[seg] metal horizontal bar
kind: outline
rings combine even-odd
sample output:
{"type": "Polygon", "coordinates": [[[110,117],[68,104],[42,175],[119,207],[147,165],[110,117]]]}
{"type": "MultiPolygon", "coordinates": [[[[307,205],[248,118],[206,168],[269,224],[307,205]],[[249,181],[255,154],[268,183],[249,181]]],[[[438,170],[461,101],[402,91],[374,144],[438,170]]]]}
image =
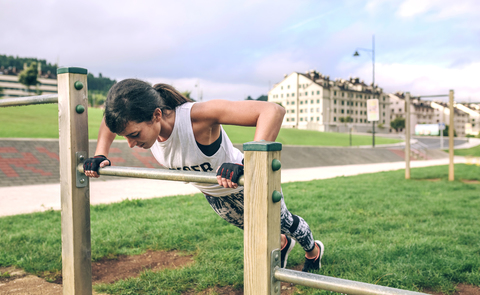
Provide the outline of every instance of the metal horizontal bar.
{"type": "Polygon", "coordinates": [[[43,104],[54,103],[58,103],[58,94],[48,94],[50,95],[31,96],[14,98],[10,98],[0,99],[0,107],[24,106],[27,105],[43,104]]]}
{"type": "Polygon", "coordinates": [[[308,273],[286,269],[280,268],[276,268],[274,275],[277,280],[324,290],[353,295],[426,295],[428,294],[388,287],[354,281],[331,277],[308,273]]]}
{"type": "MultiPolygon", "coordinates": [[[[98,174],[101,175],[115,176],[124,177],[141,178],[176,181],[206,183],[217,184],[216,173],[208,172],[186,171],[178,170],[160,169],[117,166],[110,166],[103,168],[99,168],[98,174]]],[[[244,186],[244,176],[240,176],[238,184],[244,186]]],[[[77,168],[79,172],[84,173],[83,165],[79,165],[77,168]]]]}

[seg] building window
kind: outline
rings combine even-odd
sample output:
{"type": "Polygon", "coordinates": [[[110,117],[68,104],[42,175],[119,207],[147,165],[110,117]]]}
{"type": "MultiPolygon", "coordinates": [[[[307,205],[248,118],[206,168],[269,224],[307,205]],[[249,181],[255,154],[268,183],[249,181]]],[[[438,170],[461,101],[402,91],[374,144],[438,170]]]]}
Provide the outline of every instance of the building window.
{"type": "Polygon", "coordinates": [[[308,92],[305,92],[305,96],[308,96],[308,92]]]}
{"type": "Polygon", "coordinates": [[[295,101],[293,101],[292,100],[291,105],[295,105],[295,101]]]}
{"type": "Polygon", "coordinates": [[[295,95],[295,93],[292,93],[292,97],[296,96],[295,95]]]}
{"type": "Polygon", "coordinates": [[[320,93],[320,91],[317,91],[317,95],[321,94],[320,93]]]}
{"type": "Polygon", "coordinates": [[[289,103],[291,102],[287,101],[287,105],[289,105],[289,103]]]}
{"type": "Polygon", "coordinates": [[[288,122],[291,120],[288,118],[285,120],[288,122]]]}
{"type": "Polygon", "coordinates": [[[314,117],[311,117],[310,120],[312,123],[314,121],[314,117]]]}
{"type": "Polygon", "coordinates": [[[358,106],[358,102],[355,102],[355,106],[358,106]]]}
{"type": "Polygon", "coordinates": [[[360,119],[360,123],[362,123],[362,119],[360,119]]]}
{"type": "Polygon", "coordinates": [[[341,104],[342,105],[344,105],[344,101],[342,99],[341,104]]]}
{"type": "Polygon", "coordinates": [[[288,94],[287,92],[286,97],[289,97],[289,93],[288,94]]]}
{"type": "Polygon", "coordinates": [[[320,121],[320,117],[317,117],[317,122],[320,121]]]}
{"type": "Polygon", "coordinates": [[[281,94],[281,98],[283,98],[283,94],[281,94]]]}
{"type": "Polygon", "coordinates": [[[358,111],[355,111],[355,114],[358,114],[358,111]]]}
{"type": "Polygon", "coordinates": [[[294,122],[295,120],[295,118],[291,118],[291,121],[294,122]]]}
{"type": "Polygon", "coordinates": [[[360,98],[362,98],[362,95],[360,93],[360,98]]]}
{"type": "Polygon", "coordinates": [[[281,86],[281,90],[283,90],[283,86],[281,86]]]}
{"type": "Polygon", "coordinates": [[[314,95],[314,91],[312,91],[312,97],[314,95]]]}
{"type": "Polygon", "coordinates": [[[338,103],[337,102],[336,98],[334,101],[334,104],[338,103]]]}
{"type": "Polygon", "coordinates": [[[288,84],[287,89],[290,89],[290,85],[289,86],[288,84]]]}
{"type": "Polygon", "coordinates": [[[303,121],[303,117],[302,118],[301,116],[300,121],[303,121]]]}
{"type": "Polygon", "coordinates": [[[317,108],[317,112],[320,112],[320,108],[317,108]]]}
{"type": "Polygon", "coordinates": [[[342,115],[344,112],[343,108],[341,111],[342,115]]]}
{"type": "Polygon", "coordinates": [[[336,117],[334,117],[334,122],[336,122],[336,117]]]}
{"type": "Polygon", "coordinates": [[[309,103],[313,104],[314,102],[314,100],[310,100],[312,101],[309,103]]]}
{"type": "Polygon", "coordinates": [[[295,113],[295,109],[293,109],[292,108],[291,113],[295,113]]]}
{"type": "Polygon", "coordinates": [[[316,102],[319,103],[320,103],[320,100],[318,98],[316,102]]]}
{"type": "Polygon", "coordinates": [[[314,112],[314,108],[311,108],[310,112],[313,113],[314,112]]]}
{"type": "Polygon", "coordinates": [[[342,92],[342,97],[344,97],[344,92],[342,92]]]}
{"type": "Polygon", "coordinates": [[[334,113],[336,113],[336,108],[334,108],[334,113]]]}
{"type": "Polygon", "coordinates": [[[303,113],[303,109],[300,109],[300,113],[303,113]]]}
{"type": "Polygon", "coordinates": [[[336,90],[335,92],[334,90],[334,96],[338,95],[337,94],[336,90]]]}

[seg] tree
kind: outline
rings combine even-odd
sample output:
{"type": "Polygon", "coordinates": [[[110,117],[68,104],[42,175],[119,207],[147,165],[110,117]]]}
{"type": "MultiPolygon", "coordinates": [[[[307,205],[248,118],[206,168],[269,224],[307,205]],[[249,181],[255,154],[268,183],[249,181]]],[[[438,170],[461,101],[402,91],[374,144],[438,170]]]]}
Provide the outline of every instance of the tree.
{"type": "MultiPolygon", "coordinates": [[[[443,131],[443,136],[449,136],[449,125],[445,125],[445,129],[443,131]]],[[[458,137],[457,136],[455,129],[454,130],[454,137],[458,137]]]]}
{"type": "Polygon", "coordinates": [[[90,90],[92,91],[88,91],[88,102],[91,107],[95,107],[98,106],[103,105],[106,99],[106,97],[102,91],[94,90],[90,90]]]}
{"type": "Polygon", "coordinates": [[[37,63],[36,62],[32,62],[29,67],[28,67],[20,73],[19,78],[19,82],[27,87],[29,91],[31,86],[35,86],[39,83],[37,79],[38,73],[37,63]]]}
{"type": "Polygon", "coordinates": [[[250,95],[244,100],[253,100],[253,99],[250,95]]]}
{"type": "Polygon", "coordinates": [[[187,98],[193,101],[196,101],[191,97],[191,93],[193,92],[186,90],[188,91],[181,92],[182,95],[187,98]]]}
{"type": "Polygon", "coordinates": [[[347,117],[339,117],[339,121],[343,123],[348,123],[353,122],[353,118],[349,116],[345,116],[347,117]]]}
{"type": "Polygon", "coordinates": [[[396,118],[390,122],[390,126],[397,132],[400,130],[398,129],[404,129],[405,127],[405,119],[400,117],[398,117],[396,118]]]}

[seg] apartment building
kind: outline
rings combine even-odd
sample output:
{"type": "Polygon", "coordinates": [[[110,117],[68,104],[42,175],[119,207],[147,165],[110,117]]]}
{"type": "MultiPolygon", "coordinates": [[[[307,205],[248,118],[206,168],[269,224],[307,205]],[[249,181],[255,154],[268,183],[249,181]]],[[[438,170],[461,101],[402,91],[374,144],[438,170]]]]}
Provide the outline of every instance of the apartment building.
{"type": "Polygon", "coordinates": [[[471,131],[469,132],[466,131],[467,134],[470,134],[475,136],[479,135],[480,131],[480,104],[462,103],[464,104],[458,103],[457,102],[456,107],[459,109],[463,111],[469,115],[469,122],[467,122],[471,124],[471,131]]]}
{"type": "MultiPolygon", "coordinates": [[[[450,111],[449,110],[448,104],[440,102],[428,101],[423,101],[419,98],[411,97],[410,104],[410,123],[412,127],[410,131],[413,136],[415,133],[415,124],[433,124],[444,123],[449,126],[450,111]]],[[[400,117],[401,118],[406,118],[405,101],[405,94],[401,92],[397,92],[389,95],[390,99],[391,116],[390,120],[400,117]]],[[[469,114],[461,109],[455,104],[454,109],[455,114],[454,119],[454,129],[459,137],[465,137],[465,124],[469,122],[469,114]]],[[[400,129],[397,133],[404,133],[404,129],[400,129]]],[[[396,131],[390,128],[390,132],[395,133],[396,131]]]]}
{"type": "Polygon", "coordinates": [[[57,79],[53,74],[49,73],[42,73],[41,68],[39,68],[39,75],[37,79],[39,83],[37,86],[33,86],[29,89],[18,81],[19,77],[20,71],[14,68],[7,68],[0,67],[0,87],[4,90],[0,94],[0,98],[29,96],[41,94],[52,94],[57,93],[57,79]]]}
{"type": "Polygon", "coordinates": [[[282,128],[294,128],[333,132],[347,132],[351,126],[355,132],[372,132],[372,122],[367,121],[367,99],[379,98],[379,120],[376,124],[376,133],[389,133],[390,118],[389,97],[377,86],[367,85],[358,78],[342,79],[331,80],[329,76],[325,76],[316,71],[312,70],[305,73],[294,72],[284,77],[283,81],[275,85],[268,93],[268,100],[282,105],[287,110],[282,124],[282,128]]]}

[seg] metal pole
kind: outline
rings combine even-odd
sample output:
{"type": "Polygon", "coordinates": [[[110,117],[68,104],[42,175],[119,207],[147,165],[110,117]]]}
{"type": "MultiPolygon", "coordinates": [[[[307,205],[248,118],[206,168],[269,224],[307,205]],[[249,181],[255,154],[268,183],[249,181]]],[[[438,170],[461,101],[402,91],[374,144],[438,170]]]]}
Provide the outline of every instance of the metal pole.
{"type": "MultiPolygon", "coordinates": [[[[216,173],[205,172],[187,171],[177,170],[159,169],[131,167],[113,166],[109,166],[104,168],[99,168],[98,174],[101,175],[115,176],[124,177],[141,178],[176,181],[189,182],[208,183],[217,184],[216,173]]],[[[79,165],[77,169],[80,173],[84,173],[83,165],[79,165]]],[[[238,185],[244,185],[244,175],[239,180],[238,185]]]]}
{"type": "Polygon", "coordinates": [[[406,116],[405,119],[405,162],[406,166],[405,171],[405,179],[410,179],[410,94],[408,91],[405,96],[405,112],[406,116]]]}
{"type": "Polygon", "coordinates": [[[49,95],[31,96],[14,98],[10,98],[0,99],[0,107],[5,107],[20,106],[29,105],[40,104],[57,103],[58,101],[58,94],[51,94],[49,95]]]}
{"type": "Polygon", "coordinates": [[[274,275],[276,280],[284,282],[292,283],[309,287],[330,291],[346,294],[357,295],[414,295],[427,294],[417,292],[398,289],[382,286],[360,282],[325,276],[280,268],[276,268],[274,275]]]}
{"type": "MultiPolygon", "coordinates": [[[[373,94],[373,98],[375,98],[375,38],[373,34],[372,36],[372,69],[373,67],[372,74],[372,80],[373,86],[372,84],[373,94]]],[[[375,121],[373,121],[372,124],[372,147],[375,147],[375,121]]]]}
{"type": "Polygon", "coordinates": [[[454,179],[454,91],[450,89],[449,94],[449,109],[450,113],[449,122],[449,172],[449,181],[453,181],[454,179]]]}

